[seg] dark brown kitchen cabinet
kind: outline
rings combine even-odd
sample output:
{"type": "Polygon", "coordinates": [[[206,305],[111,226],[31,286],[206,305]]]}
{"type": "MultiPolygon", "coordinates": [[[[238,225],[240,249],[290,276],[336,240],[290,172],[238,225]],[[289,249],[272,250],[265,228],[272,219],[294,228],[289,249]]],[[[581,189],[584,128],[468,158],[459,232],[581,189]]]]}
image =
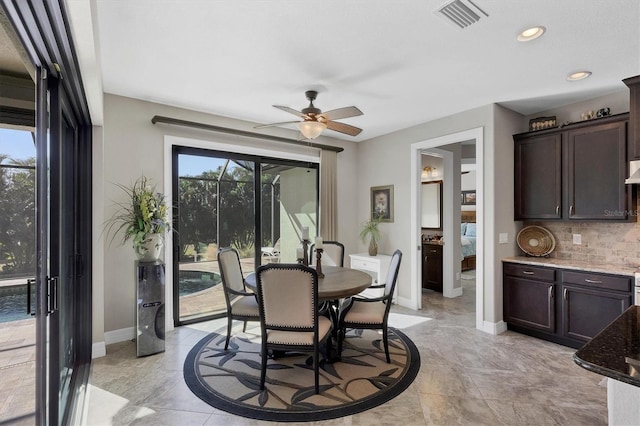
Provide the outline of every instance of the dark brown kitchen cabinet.
{"type": "Polygon", "coordinates": [[[515,220],[538,219],[561,219],[561,194],[562,189],[561,166],[562,157],[561,153],[562,143],[562,138],[560,133],[537,135],[515,135],[515,220]]]}
{"type": "Polygon", "coordinates": [[[562,277],[562,298],[563,336],[569,338],[586,342],[592,338],[628,308],[631,304],[631,279],[627,277],[565,271],[562,277]]]}
{"type": "Polygon", "coordinates": [[[422,245],[422,288],[442,292],[443,290],[443,246],[440,244],[431,244],[427,243],[422,245]]]}
{"type": "Polygon", "coordinates": [[[508,329],[575,348],[579,348],[603,329],[630,306],[632,298],[631,277],[607,274],[533,266],[515,263],[503,262],[503,316],[508,329]]]}
{"type": "Polygon", "coordinates": [[[555,316],[555,271],[551,269],[516,265],[504,264],[504,278],[503,282],[504,290],[504,322],[544,331],[554,333],[556,325],[555,316]]]}
{"type": "Polygon", "coordinates": [[[551,129],[514,135],[514,220],[559,220],[635,221],[635,215],[630,214],[635,208],[634,189],[624,183],[627,173],[627,159],[626,154],[628,113],[572,124],[559,129],[551,129]]]}
{"type": "Polygon", "coordinates": [[[626,217],[630,199],[626,196],[631,193],[631,188],[624,184],[626,176],[626,147],[627,121],[623,120],[598,124],[567,131],[567,153],[566,169],[567,195],[567,206],[566,217],[575,220],[619,220],[626,217]]]}
{"type": "Polygon", "coordinates": [[[629,111],[628,154],[629,160],[640,160],[640,75],[622,80],[629,87],[630,93],[630,100],[629,111]]]}

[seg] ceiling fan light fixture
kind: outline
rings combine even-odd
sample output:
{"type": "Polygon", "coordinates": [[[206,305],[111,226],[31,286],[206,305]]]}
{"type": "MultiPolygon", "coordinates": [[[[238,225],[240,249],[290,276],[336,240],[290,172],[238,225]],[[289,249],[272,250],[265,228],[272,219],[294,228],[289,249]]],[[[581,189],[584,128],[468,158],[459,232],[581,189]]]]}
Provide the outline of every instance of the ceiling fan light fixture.
{"type": "Polygon", "coordinates": [[[540,37],[545,33],[546,29],[544,26],[533,26],[535,27],[528,28],[520,32],[517,36],[517,40],[521,42],[526,42],[534,40],[540,37]]]}
{"type": "Polygon", "coordinates": [[[316,121],[303,121],[297,124],[300,131],[306,139],[314,139],[318,137],[328,126],[324,123],[316,121]]]}
{"type": "Polygon", "coordinates": [[[567,77],[568,82],[569,81],[576,81],[584,79],[588,77],[592,74],[590,71],[578,71],[576,72],[570,73],[567,77]]]}

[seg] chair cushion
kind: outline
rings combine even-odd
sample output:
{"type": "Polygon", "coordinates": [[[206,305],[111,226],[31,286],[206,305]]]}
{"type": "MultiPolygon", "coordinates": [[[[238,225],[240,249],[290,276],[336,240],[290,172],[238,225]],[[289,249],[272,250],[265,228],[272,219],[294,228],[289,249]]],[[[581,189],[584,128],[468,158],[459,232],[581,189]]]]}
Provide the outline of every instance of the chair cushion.
{"type": "Polygon", "coordinates": [[[245,316],[249,316],[259,318],[259,307],[256,300],[256,297],[252,296],[240,296],[234,300],[231,306],[231,314],[234,315],[245,316]]]}
{"type": "MultiPolygon", "coordinates": [[[[267,342],[273,344],[296,345],[303,345],[312,346],[314,342],[313,337],[313,332],[300,332],[273,330],[267,330],[267,342]]],[[[318,340],[321,341],[331,330],[331,321],[327,318],[321,315],[318,319],[318,340]]]]}
{"type": "Polygon", "coordinates": [[[381,302],[362,302],[354,301],[352,307],[346,314],[344,318],[344,323],[363,324],[383,324],[386,305],[381,302]]]}

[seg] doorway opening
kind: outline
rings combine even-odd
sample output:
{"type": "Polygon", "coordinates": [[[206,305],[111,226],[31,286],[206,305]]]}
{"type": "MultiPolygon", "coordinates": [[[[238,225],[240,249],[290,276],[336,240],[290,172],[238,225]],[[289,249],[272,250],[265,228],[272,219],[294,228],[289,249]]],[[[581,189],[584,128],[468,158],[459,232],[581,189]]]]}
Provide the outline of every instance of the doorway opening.
{"type": "Polygon", "coordinates": [[[442,228],[440,237],[447,241],[460,241],[460,244],[442,244],[442,275],[443,293],[445,297],[456,297],[463,294],[464,278],[470,278],[469,274],[462,275],[463,262],[470,254],[463,256],[462,245],[463,241],[462,223],[470,223],[468,212],[463,216],[462,212],[470,210],[472,199],[475,204],[475,225],[472,233],[475,240],[475,262],[476,318],[476,328],[482,329],[484,316],[483,301],[484,286],[483,277],[483,229],[483,127],[465,131],[412,144],[411,149],[413,178],[411,184],[414,201],[412,201],[411,229],[420,239],[416,255],[411,257],[413,290],[412,297],[417,309],[422,308],[422,271],[424,262],[422,250],[423,236],[436,235],[436,233],[423,232],[421,225],[422,207],[421,200],[422,196],[423,154],[437,155],[442,158],[442,170],[437,173],[442,179],[442,228]],[[463,147],[465,151],[475,151],[475,192],[462,192],[462,169],[463,147]],[[469,197],[468,203],[462,197],[469,197]],[[462,222],[462,217],[466,218],[466,222],[462,222]]]}

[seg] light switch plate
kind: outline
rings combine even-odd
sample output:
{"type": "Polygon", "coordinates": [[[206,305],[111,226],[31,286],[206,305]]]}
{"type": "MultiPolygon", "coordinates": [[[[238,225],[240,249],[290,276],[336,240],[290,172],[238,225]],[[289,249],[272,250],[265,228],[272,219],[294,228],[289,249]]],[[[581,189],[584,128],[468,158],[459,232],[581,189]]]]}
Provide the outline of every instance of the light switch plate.
{"type": "Polygon", "coordinates": [[[504,244],[508,243],[508,233],[499,233],[499,242],[500,244],[504,244]]]}
{"type": "Polygon", "coordinates": [[[573,234],[573,244],[576,245],[581,245],[582,241],[581,238],[581,234],[573,234]]]}

